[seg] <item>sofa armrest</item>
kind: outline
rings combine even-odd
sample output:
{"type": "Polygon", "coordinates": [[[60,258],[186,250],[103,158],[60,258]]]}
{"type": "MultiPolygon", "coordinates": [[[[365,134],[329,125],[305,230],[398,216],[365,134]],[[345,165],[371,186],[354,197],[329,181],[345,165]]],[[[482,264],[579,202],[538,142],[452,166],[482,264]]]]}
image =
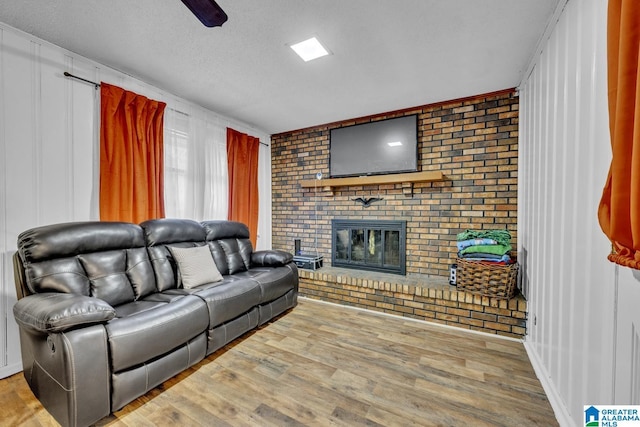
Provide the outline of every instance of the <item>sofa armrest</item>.
{"type": "Polygon", "coordinates": [[[287,252],[279,250],[264,250],[260,251],[256,251],[251,254],[251,262],[252,266],[270,266],[272,267],[283,266],[293,261],[293,255],[287,252]]]}
{"type": "Polygon", "coordinates": [[[106,302],[100,299],[81,295],[58,293],[42,293],[30,295],[19,300],[13,307],[13,311],[16,322],[22,327],[35,331],[47,333],[64,331],[75,327],[107,322],[115,317],[115,310],[106,302]]]}

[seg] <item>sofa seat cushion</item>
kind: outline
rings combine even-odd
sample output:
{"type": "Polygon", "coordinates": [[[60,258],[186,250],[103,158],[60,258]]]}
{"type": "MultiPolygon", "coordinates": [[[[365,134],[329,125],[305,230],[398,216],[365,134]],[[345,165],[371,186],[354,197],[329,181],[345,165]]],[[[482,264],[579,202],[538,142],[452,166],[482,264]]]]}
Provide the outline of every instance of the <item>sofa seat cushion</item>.
{"type": "Polygon", "coordinates": [[[175,293],[165,292],[158,292],[150,295],[144,298],[144,301],[155,302],[161,302],[168,303],[172,302],[181,298],[186,295],[193,292],[179,292],[175,293]]]}
{"type": "Polygon", "coordinates": [[[256,281],[249,279],[242,279],[235,276],[226,276],[224,280],[215,284],[215,286],[210,286],[204,285],[193,294],[203,299],[207,304],[209,311],[209,329],[235,318],[248,311],[260,303],[261,295],[261,289],[256,281]]]}
{"type": "Polygon", "coordinates": [[[153,301],[140,300],[132,302],[119,305],[115,307],[115,318],[124,318],[139,314],[149,310],[153,310],[159,307],[165,306],[167,302],[153,301]]]}
{"type": "Polygon", "coordinates": [[[234,276],[255,280],[259,284],[261,291],[261,304],[275,300],[288,292],[293,288],[296,281],[294,271],[288,266],[280,267],[261,267],[253,268],[245,272],[238,273],[234,276]]]}
{"type": "Polygon", "coordinates": [[[134,306],[130,305],[121,311],[127,311],[126,316],[113,319],[106,325],[111,359],[112,372],[117,372],[148,361],[164,354],[185,343],[207,329],[209,322],[209,315],[206,304],[199,298],[188,294],[170,303],[147,302],[138,305],[139,311],[133,310],[134,306]],[[152,308],[149,304],[156,304],[152,308]]]}

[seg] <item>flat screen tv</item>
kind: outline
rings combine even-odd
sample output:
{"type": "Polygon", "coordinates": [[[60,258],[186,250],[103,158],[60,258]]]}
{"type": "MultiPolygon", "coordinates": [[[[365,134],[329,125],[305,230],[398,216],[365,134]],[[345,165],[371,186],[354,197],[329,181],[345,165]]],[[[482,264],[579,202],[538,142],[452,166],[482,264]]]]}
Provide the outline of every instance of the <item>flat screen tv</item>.
{"type": "Polygon", "coordinates": [[[408,172],[417,171],[417,115],[409,115],[400,117],[333,129],[330,132],[330,177],[343,177],[408,172]]]}

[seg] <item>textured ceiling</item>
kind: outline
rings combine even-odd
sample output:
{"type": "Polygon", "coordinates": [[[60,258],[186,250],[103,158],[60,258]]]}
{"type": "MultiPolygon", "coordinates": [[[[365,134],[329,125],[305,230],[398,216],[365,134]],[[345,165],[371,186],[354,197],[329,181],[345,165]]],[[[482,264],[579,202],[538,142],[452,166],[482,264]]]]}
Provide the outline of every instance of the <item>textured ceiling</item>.
{"type": "Polygon", "coordinates": [[[0,21],[103,64],[119,70],[224,115],[243,121],[271,134],[357,117],[510,88],[518,85],[559,0],[217,0],[230,18],[222,27],[205,28],[179,0],[57,0],[1,0],[0,21]],[[305,64],[287,45],[316,35],[333,54],[305,64]]]}

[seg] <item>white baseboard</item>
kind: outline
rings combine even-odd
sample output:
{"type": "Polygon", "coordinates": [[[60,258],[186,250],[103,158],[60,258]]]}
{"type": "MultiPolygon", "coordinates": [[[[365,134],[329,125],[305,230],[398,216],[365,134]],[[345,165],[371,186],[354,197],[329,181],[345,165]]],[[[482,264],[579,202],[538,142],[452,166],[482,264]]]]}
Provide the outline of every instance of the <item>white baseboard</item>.
{"type": "Polygon", "coordinates": [[[534,370],[548,398],[560,427],[577,427],[577,425],[571,416],[565,404],[558,393],[554,384],[550,381],[550,377],[548,373],[534,349],[525,339],[524,346],[534,370]]]}
{"type": "Polygon", "coordinates": [[[22,363],[19,362],[6,366],[0,368],[0,379],[8,377],[22,371],[23,370],[22,363]]]}

